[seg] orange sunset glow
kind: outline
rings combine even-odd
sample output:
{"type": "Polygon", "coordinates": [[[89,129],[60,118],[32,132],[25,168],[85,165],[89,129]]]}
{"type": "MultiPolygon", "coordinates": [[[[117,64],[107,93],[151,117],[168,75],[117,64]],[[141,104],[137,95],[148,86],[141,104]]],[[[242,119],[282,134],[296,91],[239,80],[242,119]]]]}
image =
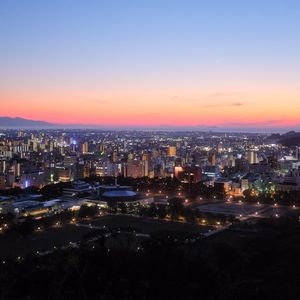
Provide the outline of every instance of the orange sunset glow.
{"type": "MultiPolygon", "coordinates": [[[[299,45],[295,30],[297,26],[289,26],[289,21],[298,22],[296,17],[280,24],[265,21],[250,4],[239,7],[240,14],[232,15],[224,8],[217,13],[212,7],[193,2],[193,9],[185,7],[182,2],[176,4],[173,11],[167,4],[159,7],[152,5],[129,7],[139,10],[139,14],[131,14],[124,5],[126,12],[108,5],[94,4],[94,11],[75,5],[71,16],[63,4],[59,13],[41,5],[36,7],[44,13],[36,14],[24,5],[8,7],[14,18],[3,16],[0,21],[8,33],[1,48],[0,90],[1,116],[18,117],[60,124],[127,126],[211,126],[237,128],[296,128],[300,126],[299,45]],[[282,43],[278,43],[277,35],[283,35],[282,43]],[[246,17],[253,18],[255,22],[248,22],[246,17]]],[[[276,8],[275,16],[281,12],[276,8]]]]}
{"type": "Polygon", "coordinates": [[[62,124],[105,125],[128,125],[137,126],[141,125],[152,126],[164,125],[185,126],[195,126],[199,125],[212,126],[216,125],[221,126],[277,126],[295,126],[299,125],[298,94],[289,93],[262,91],[257,93],[253,92],[242,92],[232,93],[228,92],[198,91],[190,92],[172,91],[157,91],[150,90],[136,91],[132,90],[108,91],[78,91],[51,91],[47,92],[25,91],[9,92],[1,95],[1,114],[7,116],[20,116],[35,120],[44,120],[49,122],[62,124]]]}

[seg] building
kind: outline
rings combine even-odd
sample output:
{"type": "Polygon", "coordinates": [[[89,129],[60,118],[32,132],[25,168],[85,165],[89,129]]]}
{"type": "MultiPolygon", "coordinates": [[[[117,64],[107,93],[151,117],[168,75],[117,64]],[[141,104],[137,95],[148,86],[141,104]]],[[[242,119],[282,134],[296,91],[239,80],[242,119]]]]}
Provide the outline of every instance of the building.
{"type": "Polygon", "coordinates": [[[85,154],[89,153],[89,146],[88,142],[84,142],[82,145],[82,153],[85,154]]]}
{"type": "Polygon", "coordinates": [[[34,172],[32,173],[25,173],[21,175],[20,181],[20,185],[22,188],[26,188],[30,186],[34,186],[40,188],[41,188],[46,184],[45,180],[45,176],[44,172],[34,172]]]}
{"type": "Polygon", "coordinates": [[[73,197],[83,195],[87,193],[91,193],[93,190],[91,186],[91,185],[82,181],[76,181],[72,182],[70,187],[68,188],[64,188],[63,190],[63,194],[66,196],[73,197]]]}
{"type": "Polygon", "coordinates": [[[167,149],[167,156],[171,157],[175,157],[177,153],[177,150],[175,146],[169,146],[167,149]]]}
{"type": "Polygon", "coordinates": [[[202,171],[200,167],[196,166],[186,166],[182,167],[175,167],[174,174],[175,177],[180,181],[183,183],[196,183],[201,181],[202,179],[202,171]]]}
{"type": "Polygon", "coordinates": [[[220,170],[218,166],[205,166],[202,171],[203,176],[208,180],[213,181],[219,177],[220,175],[220,170]]]}
{"type": "Polygon", "coordinates": [[[250,150],[252,151],[247,151],[246,154],[246,159],[248,160],[249,164],[256,164],[258,163],[258,159],[257,152],[250,150]]]}
{"type": "Polygon", "coordinates": [[[220,178],[215,181],[214,180],[214,185],[215,189],[223,193],[227,193],[231,191],[232,185],[232,181],[226,178],[220,178]]]}
{"type": "Polygon", "coordinates": [[[208,156],[208,162],[209,162],[211,166],[216,166],[216,155],[217,154],[213,153],[212,154],[208,156]]]}
{"type": "Polygon", "coordinates": [[[144,165],[143,161],[137,160],[129,160],[127,163],[127,171],[126,173],[127,177],[138,178],[145,176],[144,171],[144,165]]]}
{"type": "Polygon", "coordinates": [[[0,190],[2,190],[6,188],[6,176],[4,174],[0,174],[0,190]]]}
{"type": "Polygon", "coordinates": [[[101,185],[96,188],[98,191],[98,196],[101,203],[107,203],[107,205],[112,206],[113,206],[117,205],[121,203],[132,204],[140,204],[145,205],[154,202],[154,198],[152,197],[146,197],[146,198],[137,193],[132,190],[132,187],[128,186],[112,185],[101,185]]]}
{"type": "Polygon", "coordinates": [[[241,184],[241,190],[242,192],[249,189],[249,180],[246,178],[242,178],[240,182],[241,184]]]}
{"type": "Polygon", "coordinates": [[[293,170],[292,170],[285,176],[283,178],[278,184],[277,182],[276,189],[278,191],[285,192],[296,191],[300,191],[300,171],[299,169],[295,169],[293,170]]]}

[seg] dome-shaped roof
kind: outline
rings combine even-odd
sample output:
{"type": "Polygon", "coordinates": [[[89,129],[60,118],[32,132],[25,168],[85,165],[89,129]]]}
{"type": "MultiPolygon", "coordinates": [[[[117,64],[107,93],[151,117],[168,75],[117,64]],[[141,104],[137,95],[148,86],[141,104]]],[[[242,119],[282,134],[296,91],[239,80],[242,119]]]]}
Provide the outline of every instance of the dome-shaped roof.
{"type": "Polygon", "coordinates": [[[120,190],[116,191],[111,191],[105,192],[101,195],[104,197],[111,197],[109,198],[118,197],[133,197],[137,195],[135,192],[127,190],[120,190]]]}

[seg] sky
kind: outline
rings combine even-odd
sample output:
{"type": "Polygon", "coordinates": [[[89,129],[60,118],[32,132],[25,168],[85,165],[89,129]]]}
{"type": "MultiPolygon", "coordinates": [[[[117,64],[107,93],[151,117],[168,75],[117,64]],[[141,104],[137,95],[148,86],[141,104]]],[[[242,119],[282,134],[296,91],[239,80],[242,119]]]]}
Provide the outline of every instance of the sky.
{"type": "Polygon", "coordinates": [[[22,117],[62,124],[70,124],[122,126],[204,126],[213,126],[233,128],[300,128],[300,1],[296,0],[121,0],[35,0],[0,0],[0,116],[22,117]]]}

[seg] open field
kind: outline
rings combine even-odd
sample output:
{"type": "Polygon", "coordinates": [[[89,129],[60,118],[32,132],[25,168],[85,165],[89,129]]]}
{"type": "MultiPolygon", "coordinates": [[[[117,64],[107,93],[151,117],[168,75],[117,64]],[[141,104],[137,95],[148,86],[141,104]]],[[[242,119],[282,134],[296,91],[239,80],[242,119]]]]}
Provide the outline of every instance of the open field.
{"type": "Polygon", "coordinates": [[[171,221],[155,220],[137,217],[119,215],[117,216],[107,216],[101,217],[90,222],[94,226],[106,226],[111,229],[126,228],[135,228],[137,232],[145,233],[149,233],[157,231],[178,231],[196,233],[204,233],[213,227],[206,226],[202,226],[185,223],[173,222],[171,221]]]}
{"type": "Polygon", "coordinates": [[[261,215],[268,218],[271,217],[280,216],[278,217],[287,216],[291,216],[296,217],[300,216],[300,209],[298,208],[293,208],[289,206],[284,206],[282,205],[277,207],[271,206],[269,206],[261,215]]]}
{"type": "Polygon", "coordinates": [[[210,212],[209,213],[217,214],[232,215],[238,217],[242,216],[245,217],[262,217],[266,218],[280,216],[300,216],[300,208],[296,207],[280,205],[276,206],[268,204],[261,204],[247,203],[241,202],[243,203],[231,202],[217,202],[213,203],[207,203],[197,206],[197,209],[204,213],[210,212]]]}
{"type": "MultiPolygon", "coordinates": [[[[95,229],[87,226],[66,225],[58,228],[50,228],[44,231],[36,232],[32,235],[23,237],[15,233],[4,234],[0,235],[0,258],[10,257],[15,258],[19,256],[24,256],[27,254],[46,251],[53,249],[55,247],[59,248],[66,245],[70,242],[80,241],[83,236],[95,229]]],[[[146,219],[128,216],[105,216],[88,222],[96,227],[100,227],[104,226],[113,231],[119,228],[123,229],[125,231],[130,228],[134,229],[138,232],[149,234],[149,233],[157,231],[178,231],[196,233],[206,233],[211,228],[208,226],[200,226],[176,222],[155,220],[146,219]]]]}
{"type": "Polygon", "coordinates": [[[240,203],[234,203],[222,202],[220,203],[213,203],[201,205],[196,208],[202,212],[221,213],[227,215],[232,215],[239,216],[240,214],[245,215],[249,215],[253,214],[257,211],[259,211],[264,209],[267,207],[264,205],[259,205],[240,203]]]}
{"type": "Polygon", "coordinates": [[[66,245],[70,242],[74,242],[80,240],[87,232],[92,231],[88,228],[76,227],[71,225],[67,225],[60,228],[51,228],[47,230],[41,232],[35,233],[29,236],[25,237],[20,236],[14,233],[0,235],[0,257],[14,257],[23,256],[30,253],[34,253],[37,251],[41,252],[53,249],[54,246],[59,247],[66,245]]]}

